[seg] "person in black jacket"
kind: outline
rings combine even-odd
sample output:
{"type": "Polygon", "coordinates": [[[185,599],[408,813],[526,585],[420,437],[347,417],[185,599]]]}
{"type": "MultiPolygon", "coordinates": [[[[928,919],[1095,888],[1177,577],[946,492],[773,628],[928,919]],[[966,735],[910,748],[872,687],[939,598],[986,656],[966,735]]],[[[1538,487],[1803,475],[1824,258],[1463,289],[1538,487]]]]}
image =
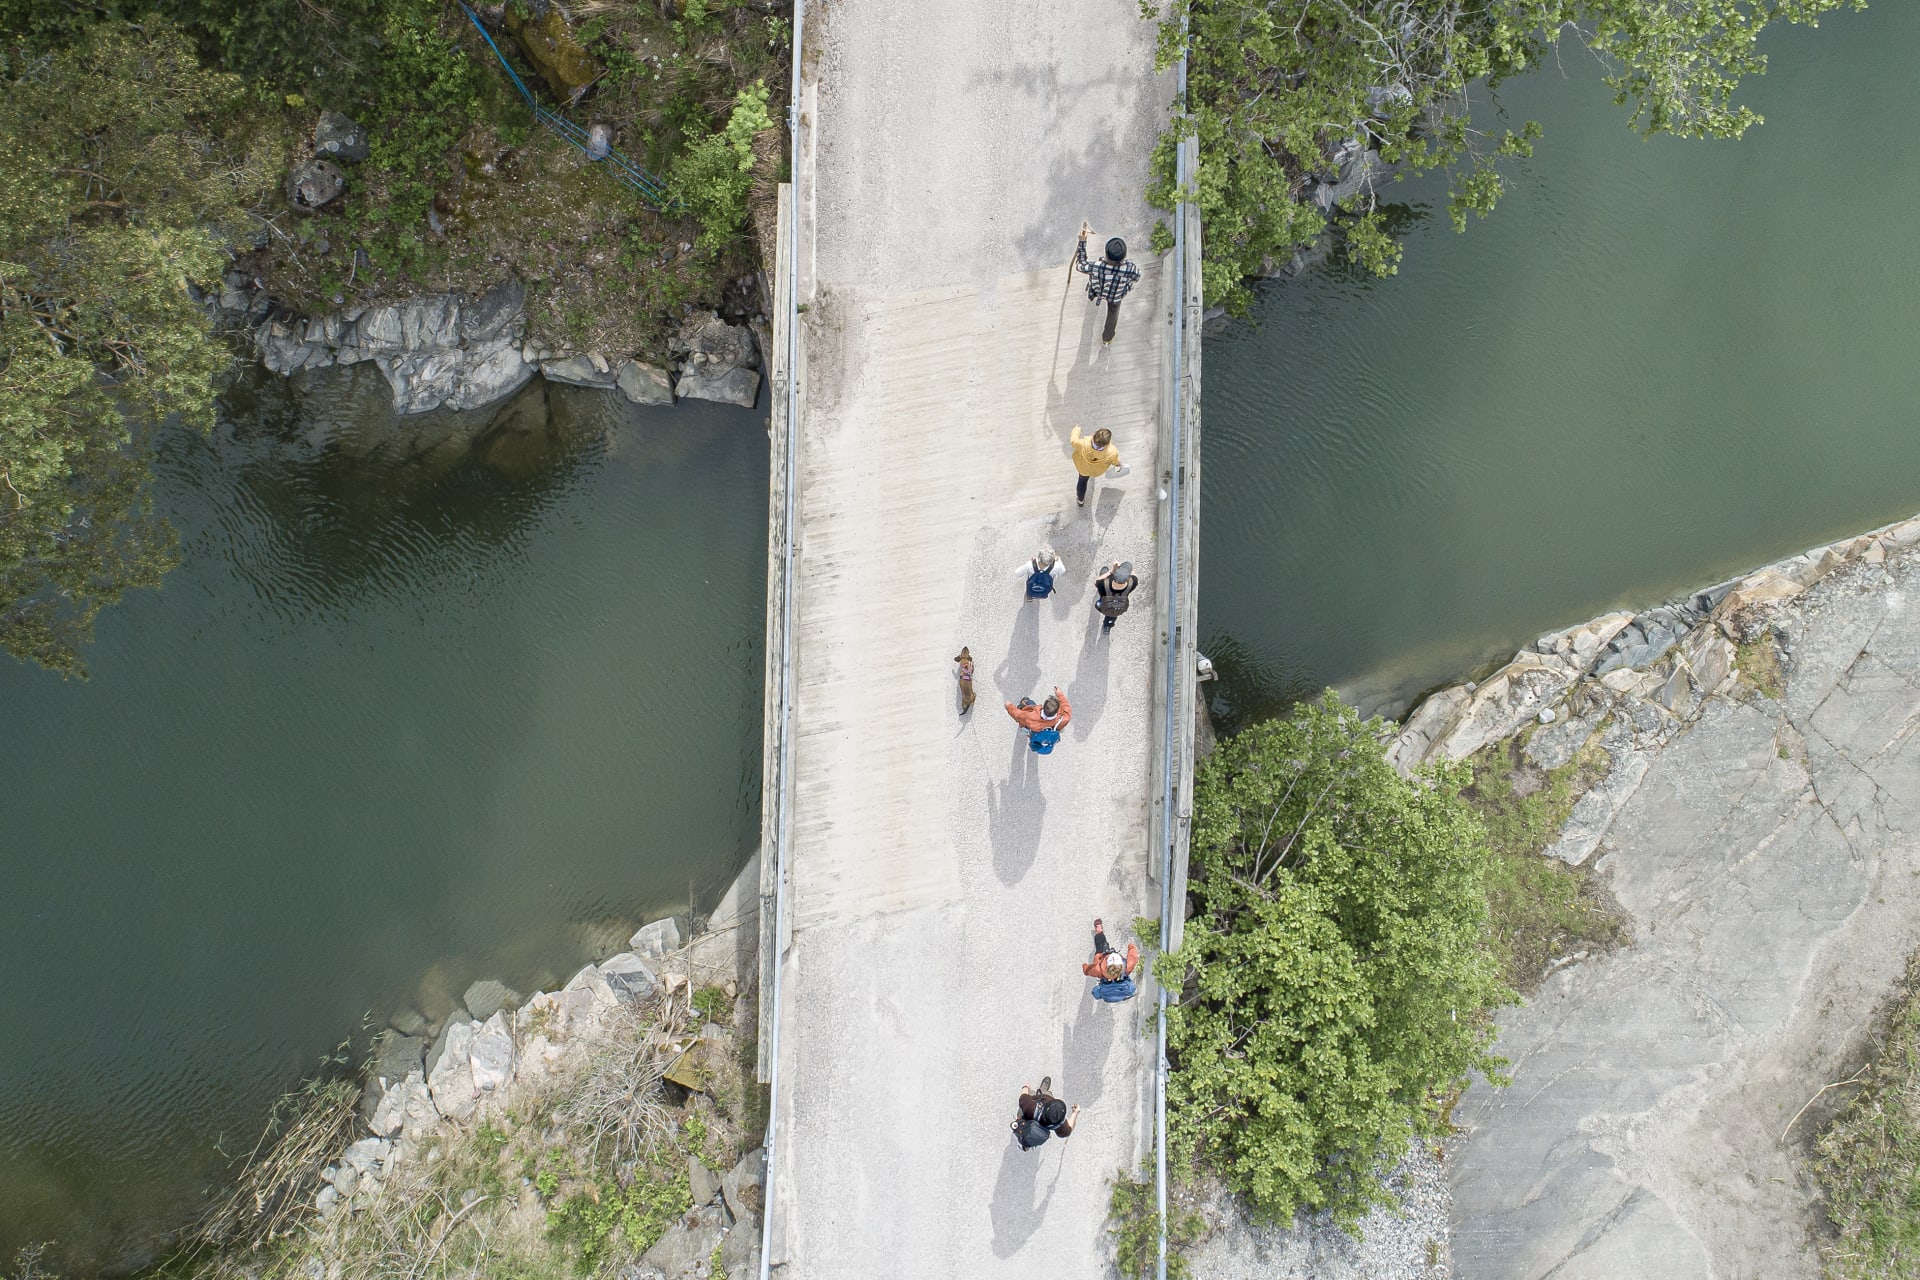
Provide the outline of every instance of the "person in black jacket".
{"type": "Polygon", "coordinates": [[[1130,562],[1119,562],[1110,566],[1107,571],[1095,580],[1097,611],[1103,615],[1103,632],[1111,629],[1117,617],[1128,610],[1130,596],[1139,583],[1130,562]]]}

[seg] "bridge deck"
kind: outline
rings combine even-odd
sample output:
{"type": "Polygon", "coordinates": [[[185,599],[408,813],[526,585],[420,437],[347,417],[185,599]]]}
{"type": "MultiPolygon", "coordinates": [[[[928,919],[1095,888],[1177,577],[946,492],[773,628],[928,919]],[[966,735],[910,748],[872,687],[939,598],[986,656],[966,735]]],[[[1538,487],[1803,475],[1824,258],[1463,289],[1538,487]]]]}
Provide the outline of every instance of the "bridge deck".
{"type": "Polygon", "coordinates": [[[793,838],[788,861],[791,944],[786,952],[772,1263],[791,1280],[893,1280],[904,1277],[1105,1277],[1107,1183],[1150,1151],[1152,986],[1126,1006],[1095,1004],[1080,973],[1096,914],[1120,937],[1159,908],[1147,861],[1154,646],[1163,613],[1155,543],[1168,318],[1161,266],[1147,251],[1146,155],[1165,115],[1169,87],[1151,73],[1152,28],[1107,3],[981,3],[957,18],[951,7],[841,0],[807,39],[823,48],[810,127],[819,152],[796,167],[797,202],[818,228],[803,273],[803,406],[797,467],[793,838]],[[1144,270],[1109,349],[1098,343],[1104,311],[1066,281],[1066,259],[1081,216],[1132,241],[1144,270]],[[1021,1154],[1006,1128],[1019,1084],[1045,1076],[1085,1113],[1072,1140],[1021,1154]],[[1000,703],[1057,685],[1070,696],[1074,721],[1051,757],[1031,755],[1000,703]],[[1110,428],[1132,474],[1101,483],[1077,509],[1066,438],[1075,423],[1110,428]],[[1091,605],[1094,573],[1123,558],[1145,577],[1131,612],[1104,638],[1091,605]],[[1016,567],[1040,545],[1053,545],[1067,565],[1053,600],[1025,601],[1016,567]],[[962,719],[949,659],[967,644],[975,655],[979,702],[962,719]]]}

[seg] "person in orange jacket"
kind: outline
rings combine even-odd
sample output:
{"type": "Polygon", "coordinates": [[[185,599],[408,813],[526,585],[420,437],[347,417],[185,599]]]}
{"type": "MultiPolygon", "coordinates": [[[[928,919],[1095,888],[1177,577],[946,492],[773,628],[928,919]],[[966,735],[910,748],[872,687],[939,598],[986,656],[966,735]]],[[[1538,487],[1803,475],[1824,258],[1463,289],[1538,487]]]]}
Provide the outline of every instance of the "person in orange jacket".
{"type": "Polygon", "coordinates": [[[1084,975],[1097,980],[1093,993],[1094,998],[1111,1003],[1117,1003],[1132,997],[1138,988],[1131,978],[1139,962],[1139,951],[1136,943],[1129,941],[1124,957],[1111,946],[1104,932],[1103,920],[1097,918],[1094,922],[1094,957],[1082,966],[1084,975]]]}
{"type": "Polygon", "coordinates": [[[1042,704],[1036,705],[1031,698],[1022,698],[1018,703],[1008,702],[1004,704],[1007,714],[1029,734],[1029,746],[1036,754],[1049,754],[1059,739],[1060,732],[1071,720],[1071,706],[1061,689],[1055,685],[1052,695],[1042,704]]]}

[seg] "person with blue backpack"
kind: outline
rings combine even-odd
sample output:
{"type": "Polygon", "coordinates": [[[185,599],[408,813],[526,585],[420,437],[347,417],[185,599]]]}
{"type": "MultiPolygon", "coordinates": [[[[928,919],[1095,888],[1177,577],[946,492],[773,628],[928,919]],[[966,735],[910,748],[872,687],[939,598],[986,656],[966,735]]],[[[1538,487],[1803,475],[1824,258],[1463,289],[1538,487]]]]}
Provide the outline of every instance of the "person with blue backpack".
{"type": "Polygon", "coordinates": [[[1023,697],[1018,703],[1008,702],[1004,704],[1007,713],[1027,732],[1029,747],[1036,754],[1049,755],[1060,738],[1060,732],[1071,720],[1071,706],[1061,689],[1057,685],[1044,703],[1037,704],[1030,698],[1023,697]]]}
{"type": "Polygon", "coordinates": [[[1016,572],[1024,579],[1026,597],[1033,599],[1045,599],[1054,593],[1056,578],[1065,572],[1064,564],[1051,547],[1043,547],[1028,561],[1023,562],[1016,572]]]}
{"type": "Polygon", "coordinates": [[[1118,1003],[1131,998],[1137,993],[1137,985],[1132,976],[1139,962],[1139,951],[1136,943],[1129,941],[1124,957],[1110,945],[1104,931],[1103,921],[1097,917],[1093,923],[1095,953],[1091,961],[1082,966],[1084,975],[1098,979],[1091,993],[1094,999],[1110,1003],[1118,1003]]]}

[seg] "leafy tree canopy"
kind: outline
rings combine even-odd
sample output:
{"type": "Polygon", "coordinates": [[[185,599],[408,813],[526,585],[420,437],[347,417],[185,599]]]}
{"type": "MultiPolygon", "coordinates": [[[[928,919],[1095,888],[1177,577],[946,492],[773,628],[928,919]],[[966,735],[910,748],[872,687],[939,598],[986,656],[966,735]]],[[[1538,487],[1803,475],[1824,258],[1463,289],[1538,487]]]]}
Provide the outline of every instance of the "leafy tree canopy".
{"type": "Polygon", "coordinates": [[[150,422],[172,417],[204,429],[213,421],[213,377],[228,361],[184,286],[217,279],[225,263],[224,245],[244,228],[247,207],[271,182],[282,160],[271,142],[249,131],[240,81],[202,68],[188,39],[157,19],[139,30],[115,21],[94,26],[57,54],[0,56],[0,648],[72,675],[81,671],[77,653],[99,609],[133,586],[155,585],[172,560],[172,534],[149,514],[147,453],[128,431],[126,414],[150,422]]]}
{"type": "MultiPolygon", "coordinates": [[[[1566,34],[1608,67],[1607,81],[1639,130],[1693,137],[1737,137],[1761,118],[1734,100],[1740,82],[1767,66],[1756,45],[1766,26],[1780,19],[1813,25],[1828,10],[1864,7],[1864,0],[1174,0],[1161,25],[1161,65],[1189,53],[1189,116],[1162,138],[1151,200],[1169,210],[1176,202],[1172,151],[1182,129],[1198,135],[1201,159],[1191,187],[1206,229],[1205,296],[1242,311],[1250,298],[1244,280],[1316,238],[1330,221],[1311,195],[1318,179],[1334,174],[1336,150],[1355,140],[1411,173],[1443,168],[1451,174],[1450,213],[1459,230],[1470,212],[1486,215],[1502,193],[1499,158],[1529,154],[1540,128],[1533,123],[1494,135],[1475,132],[1462,107],[1468,86],[1479,80],[1491,85],[1540,63],[1566,34]]],[[[1352,257],[1379,275],[1391,274],[1400,256],[1374,190],[1362,188],[1336,211],[1352,257]]],[[[1142,0],[1148,17],[1160,9],[1155,0],[1142,0]]]]}
{"type": "Polygon", "coordinates": [[[1470,1072],[1496,1072],[1486,1009],[1513,1000],[1485,943],[1487,852],[1483,833],[1460,795],[1465,768],[1452,765],[1409,782],[1385,762],[1380,722],[1364,720],[1330,693],[1286,719],[1257,725],[1222,743],[1197,775],[1189,886],[1196,907],[1179,953],[1161,959],[1162,977],[1185,992],[1168,1014],[1170,1153],[1187,1175],[1202,1161],[1264,1212],[1285,1219],[1299,1207],[1328,1208],[1349,1221],[1381,1198],[1379,1175],[1402,1153],[1409,1134],[1434,1134],[1442,1127],[1435,1101],[1470,1072]]]}

